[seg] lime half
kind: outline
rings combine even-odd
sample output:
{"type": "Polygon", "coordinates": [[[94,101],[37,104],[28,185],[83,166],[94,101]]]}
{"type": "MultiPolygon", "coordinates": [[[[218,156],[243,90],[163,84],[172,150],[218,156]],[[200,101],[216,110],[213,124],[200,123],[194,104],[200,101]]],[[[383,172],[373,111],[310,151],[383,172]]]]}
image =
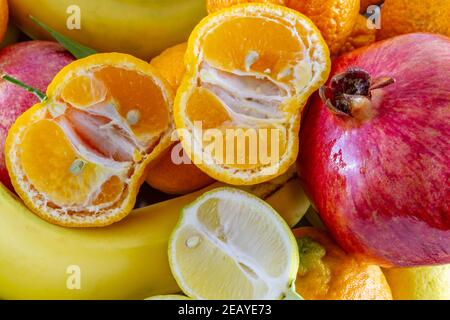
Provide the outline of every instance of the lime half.
{"type": "Polygon", "coordinates": [[[295,238],[285,221],[267,203],[252,195],[234,188],[219,188],[206,193],[184,209],[180,220],[169,241],[169,261],[174,276],[183,292],[192,299],[286,299],[299,298],[293,290],[299,263],[298,249],[295,238]]]}

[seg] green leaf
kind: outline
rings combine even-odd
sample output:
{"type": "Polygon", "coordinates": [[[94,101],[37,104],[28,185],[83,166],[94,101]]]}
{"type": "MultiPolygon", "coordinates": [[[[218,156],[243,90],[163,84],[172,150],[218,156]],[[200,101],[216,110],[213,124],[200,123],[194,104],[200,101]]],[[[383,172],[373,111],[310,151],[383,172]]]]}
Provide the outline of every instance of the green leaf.
{"type": "Polygon", "coordinates": [[[43,93],[37,89],[30,86],[11,76],[6,74],[5,74],[1,76],[1,78],[17,86],[22,88],[38,97],[41,102],[43,102],[47,100],[47,96],[43,93]]]}
{"type": "Polygon", "coordinates": [[[30,19],[51,34],[54,39],[56,40],[75,57],[78,59],[80,59],[97,53],[97,51],[91,48],[82,45],[76,42],[61,34],[55,30],[45,24],[34,17],[30,15],[30,19]]]}

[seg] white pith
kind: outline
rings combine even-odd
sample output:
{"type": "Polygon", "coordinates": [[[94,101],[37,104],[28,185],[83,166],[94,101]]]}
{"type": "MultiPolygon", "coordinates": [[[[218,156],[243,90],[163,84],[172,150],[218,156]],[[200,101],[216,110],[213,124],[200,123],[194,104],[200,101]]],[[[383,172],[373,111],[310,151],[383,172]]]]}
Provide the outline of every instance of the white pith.
{"type": "Polygon", "coordinates": [[[206,62],[203,62],[199,72],[199,87],[206,88],[217,96],[228,110],[233,111],[236,118],[240,115],[258,119],[282,119],[283,115],[278,108],[287,99],[291,97],[288,86],[278,82],[266,75],[257,74],[250,72],[242,72],[238,71],[230,72],[223,71],[213,67],[206,62]]]}
{"type": "MultiPolygon", "coordinates": [[[[180,270],[177,263],[177,254],[175,242],[184,228],[192,227],[203,237],[213,243],[217,250],[225,252],[235,263],[241,271],[253,285],[255,296],[244,298],[249,299],[280,299],[288,292],[296,275],[298,264],[298,254],[294,239],[290,235],[289,230],[282,219],[269,207],[263,202],[234,189],[218,189],[204,196],[191,205],[184,209],[182,219],[171,238],[171,243],[169,247],[169,252],[172,270],[183,291],[191,297],[198,299],[208,299],[212,297],[203,297],[189,287],[189,279],[184,278],[186,270],[180,270]],[[277,276],[270,275],[266,270],[267,266],[261,265],[254,256],[255,250],[244,251],[230,236],[233,232],[230,225],[232,218],[226,219],[230,212],[230,208],[219,207],[221,222],[220,230],[210,231],[198,218],[198,208],[211,198],[232,201],[242,206],[239,215],[249,214],[245,207],[251,207],[259,209],[258,216],[253,217],[256,224],[260,221],[260,215],[269,218],[270,223],[267,234],[267,242],[274,235],[282,239],[287,263],[279,266],[283,271],[277,276]]],[[[215,279],[213,275],[215,270],[211,270],[211,274],[206,275],[210,281],[226,281],[226,279],[219,278],[215,279]]],[[[252,233],[251,227],[245,232],[252,233]]]]}
{"type": "MultiPolygon", "coordinates": [[[[138,182],[130,180],[132,176],[144,170],[143,163],[147,161],[149,155],[157,146],[158,142],[168,139],[173,127],[158,135],[138,137],[134,134],[126,119],[122,118],[114,107],[115,102],[106,100],[86,108],[77,108],[59,98],[46,103],[45,107],[37,113],[33,120],[49,119],[57,124],[64,132],[81,160],[95,164],[98,168],[98,179],[96,185],[92,186],[92,191],[84,203],[71,206],[60,206],[45,194],[36,190],[25,174],[20,164],[17,151],[20,147],[20,141],[26,131],[27,127],[20,127],[14,138],[13,145],[9,155],[17,178],[16,182],[21,190],[25,190],[34,207],[45,210],[51,219],[68,223],[91,225],[94,221],[100,225],[104,222],[111,223],[110,219],[130,204],[126,200],[129,196],[129,190],[138,182]],[[101,191],[101,186],[113,176],[117,176],[125,185],[125,189],[113,201],[97,204],[93,203],[101,191]],[[77,133],[77,129],[91,134],[90,145],[77,133]],[[121,156],[113,157],[113,153],[121,156]],[[75,115],[69,113],[76,111],[75,115]],[[92,143],[97,149],[92,148],[92,143]]],[[[84,70],[77,70],[67,75],[67,79],[82,74],[91,76],[97,68],[93,68],[88,71],[84,70]]],[[[153,79],[161,89],[164,98],[170,107],[171,99],[163,84],[158,79],[153,79]]],[[[133,64],[113,65],[115,66],[136,71],[137,66],[133,64]]],[[[54,95],[60,97],[60,91],[54,95]]]]}

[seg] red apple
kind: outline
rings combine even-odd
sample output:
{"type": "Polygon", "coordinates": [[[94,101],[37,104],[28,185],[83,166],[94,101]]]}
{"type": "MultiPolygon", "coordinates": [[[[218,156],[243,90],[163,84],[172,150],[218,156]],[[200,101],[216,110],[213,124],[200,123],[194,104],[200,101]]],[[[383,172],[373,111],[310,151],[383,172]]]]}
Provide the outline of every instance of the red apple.
{"type": "Polygon", "coordinates": [[[428,34],[411,34],[401,36],[363,48],[334,60],[330,82],[314,97],[301,129],[298,166],[303,184],[311,200],[325,224],[339,244],[348,252],[355,253],[368,260],[386,266],[408,266],[442,264],[450,264],[450,39],[443,36],[428,34]]]}
{"type": "MultiPolygon", "coordinates": [[[[5,48],[0,51],[0,71],[1,75],[6,73],[39,90],[45,92],[48,85],[59,70],[66,65],[74,60],[73,56],[66,51],[58,44],[54,42],[42,41],[29,41],[12,45],[5,48]]],[[[5,162],[3,149],[5,140],[9,129],[19,115],[33,105],[39,100],[32,94],[10,83],[0,79],[0,182],[6,185],[9,189],[13,190],[11,184],[6,167],[5,162]]]]}

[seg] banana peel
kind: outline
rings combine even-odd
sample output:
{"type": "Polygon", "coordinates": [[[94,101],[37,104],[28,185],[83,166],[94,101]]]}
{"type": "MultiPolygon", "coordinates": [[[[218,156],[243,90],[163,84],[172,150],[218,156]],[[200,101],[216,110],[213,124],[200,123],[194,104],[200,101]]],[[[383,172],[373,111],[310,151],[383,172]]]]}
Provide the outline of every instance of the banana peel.
{"type": "Polygon", "coordinates": [[[50,36],[30,19],[30,15],[71,39],[100,52],[117,52],[128,53],[147,61],[166,48],[187,40],[190,33],[195,26],[206,14],[206,6],[204,0],[107,0],[39,0],[9,0],[10,12],[13,20],[26,34],[35,39],[43,39],[52,40],[50,36]]]}
{"type": "MultiPolygon", "coordinates": [[[[206,189],[190,194],[135,210],[124,220],[105,228],[75,229],[65,228],[50,224],[35,215],[12,193],[0,183],[0,299],[143,299],[149,296],[178,293],[179,289],[170,271],[167,254],[168,241],[172,231],[178,220],[182,208],[206,191],[224,185],[216,183],[206,189]]],[[[294,173],[291,172],[268,183],[242,188],[245,190],[263,198],[285,218],[293,223],[305,213],[309,205],[294,173]]]]}

